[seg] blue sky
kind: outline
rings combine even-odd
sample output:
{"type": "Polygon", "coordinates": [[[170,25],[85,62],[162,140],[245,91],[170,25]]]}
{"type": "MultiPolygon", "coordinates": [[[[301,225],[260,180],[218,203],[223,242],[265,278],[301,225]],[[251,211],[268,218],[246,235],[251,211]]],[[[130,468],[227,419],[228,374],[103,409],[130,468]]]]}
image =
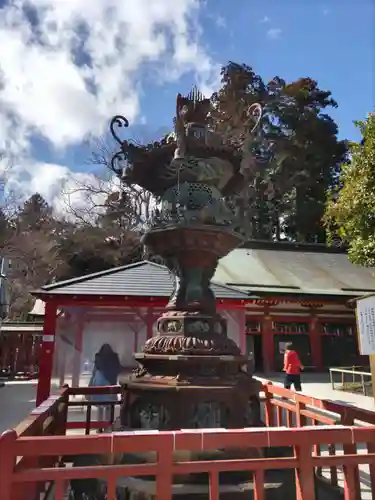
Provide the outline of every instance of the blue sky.
{"type": "Polygon", "coordinates": [[[0,148],[3,152],[3,163],[8,169],[7,180],[9,187],[27,195],[37,189],[50,199],[58,199],[62,184],[72,175],[83,179],[92,166],[86,162],[93,138],[104,135],[112,115],[119,113],[129,117],[132,125],[128,135],[148,141],[171,127],[177,92],[188,92],[192,84],[198,83],[206,93],[218,87],[219,67],[231,60],[249,65],[267,81],[278,75],[289,82],[300,77],[310,77],[317,80],[321,88],[331,90],[340,107],[328,111],[338,123],[340,138],[359,139],[352,120],[362,119],[374,109],[375,7],[373,0],[328,0],[324,2],[308,0],[261,1],[255,0],[124,0],[98,0],[90,2],[79,0],[0,0],[0,104],[0,148]]]}
{"type": "MultiPolygon", "coordinates": [[[[331,90],[340,107],[329,112],[339,124],[340,138],[359,139],[352,120],[362,119],[375,107],[375,3],[371,0],[334,0],[323,2],[307,0],[280,0],[262,1],[236,0],[232,2],[224,0],[207,0],[203,15],[204,42],[215,60],[222,64],[230,60],[248,64],[267,81],[277,75],[288,81],[307,76],[317,80],[321,88],[331,90]]],[[[145,89],[144,108],[148,110],[149,123],[156,126],[167,109],[170,116],[173,112],[174,94],[179,88],[187,89],[190,83],[189,78],[184,78],[180,85],[172,89],[166,88],[162,99],[153,99],[154,88],[145,89]]]]}

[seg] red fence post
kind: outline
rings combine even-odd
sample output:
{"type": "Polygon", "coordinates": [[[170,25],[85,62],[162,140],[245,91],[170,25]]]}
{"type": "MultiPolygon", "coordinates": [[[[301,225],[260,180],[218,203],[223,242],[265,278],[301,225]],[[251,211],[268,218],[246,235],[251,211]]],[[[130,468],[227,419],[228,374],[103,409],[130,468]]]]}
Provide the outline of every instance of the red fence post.
{"type": "Polygon", "coordinates": [[[61,435],[65,435],[67,430],[68,409],[69,403],[69,389],[65,387],[65,390],[61,393],[61,397],[60,402],[57,408],[58,422],[58,434],[61,435]]]}
{"type": "Polygon", "coordinates": [[[305,416],[301,414],[301,410],[305,410],[306,409],[306,405],[298,400],[298,395],[296,395],[296,426],[298,427],[302,427],[306,425],[306,418],[305,416]]]}
{"type": "Polygon", "coordinates": [[[158,471],[156,477],[156,498],[163,500],[172,500],[172,491],[173,473],[172,469],[173,457],[174,439],[173,435],[167,435],[163,440],[163,444],[159,448],[157,452],[158,456],[158,471]]]}
{"type": "Polygon", "coordinates": [[[295,454],[298,460],[298,467],[295,472],[296,478],[296,500],[315,500],[315,490],[314,471],[311,453],[311,446],[307,445],[295,446],[295,454]]]}
{"type": "MultiPolygon", "coordinates": [[[[344,478],[344,484],[345,498],[352,500],[361,500],[360,483],[360,479],[358,466],[352,465],[347,465],[343,464],[344,478]]],[[[341,424],[347,426],[354,426],[354,418],[353,414],[349,411],[344,411],[341,417],[341,424]]],[[[354,455],[358,454],[357,447],[356,443],[347,444],[347,443],[343,445],[344,455],[354,455]]]]}
{"type": "Polygon", "coordinates": [[[263,385],[264,392],[265,396],[265,414],[266,426],[269,427],[274,427],[274,409],[272,404],[271,401],[272,394],[270,393],[269,388],[273,384],[270,382],[268,383],[263,385]]]}
{"type": "Polygon", "coordinates": [[[0,435],[0,496],[1,500],[11,500],[12,480],[13,472],[15,465],[15,459],[13,447],[17,438],[17,433],[13,430],[9,430],[0,435]]]}

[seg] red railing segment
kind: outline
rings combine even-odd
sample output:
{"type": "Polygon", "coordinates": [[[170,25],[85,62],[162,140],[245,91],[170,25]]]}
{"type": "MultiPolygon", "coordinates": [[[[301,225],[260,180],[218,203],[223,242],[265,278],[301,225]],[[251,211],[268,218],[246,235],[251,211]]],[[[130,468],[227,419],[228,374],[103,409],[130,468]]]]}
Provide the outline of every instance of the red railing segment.
{"type": "MultiPolygon", "coordinates": [[[[259,475],[254,485],[260,490],[258,494],[263,495],[262,473],[271,469],[296,469],[297,498],[313,500],[314,476],[314,467],[344,466],[345,499],[350,500],[358,500],[358,483],[354,472],[360,464],[370,464],[375,462],[375,453],[364,454],[329,456],[313,456],[310,449],[317,443],[354,444],[358,442],[368,442],[375,443],[375,428],[344,427],[326,428],[307,427],[298,429],[262,429],[220,430],[216,432],[208,430],[190,431],[175,431],[151,433],[143,432],[116,433],[105,435],[79,436],[51,436],[35,438],[29,437],[17,438],[16,434],[9,432],[0,438],[0,449],[4,451],[4,444],[7,444],[8,460],[8,480],[11,484],[55,481],[58,485],[61,493],[63,484],[72,479],[97,477],[109,481],[113,490],[115,482],[119,477],[153,475],[157,477],[157,498],[171,500],[172,482],[173,475],[206,472],[211,476],[213,488],[209,497],[214,499],[218,489],[216,480],[220,472],[245,470],[254,471],[259,475]],[[85,453],[100,454],[111,454],[131,452],[156,451],[159,456],[155,464],[136,465],[111,465],[98,467],[50,468],[13,471],[11,462],[17,454],[32,455],[31,447],[35,445],[37,439],[38,447],[33,453],[41,457],[53,454],[63,455],[67,453],[74,455],[85,453]],[[279,447],[294,446],[294,456],[285,458],[256,458],[232,460],[221,460],[173,462],[173,453],[184,450],[197,451],[228,448],[241,449],[279,447]]],[[[9,496],[10,487],[5,484],[1,491],[3,500],[13,500],[14,496],[9,496]]],[[[63,495],[57,496],[55,491],[55,500],[63,500],[63,495]]]]}
{"type": "Polygon", "coordinates": [[[35,456],[68,455],[81,454],[83,449],[88,450],[92,449],[94,454],[114,454],[130,452],[140,453],[158,448],[161,439],[169,443],[171,450],[200,451],[224,448],[251,448],[301,446],[312,446],[317,443],[321,445],[334,443],[351,444],[370,442],[375,442],[375,427],[348,427],[342,426],[328,427],[322,427],[306,426],[308,427],[291,429],[283,428],[276,428],[214,429],[179,431],[148,431],[115,432],[106,434],[83,436],[54,436],[18,437],[11,431],[6,431],[16,438],[13,445],[14,455],[19,456],[35,456]],[[35,448],[37,442],[37,451],[35,448]]]}
{"type": "Polygon", "coordinates": [[[285,401],[275,400],[279,402],[271,401],[271,406],[277,404],[282,407],[285,407],[292,402],[327,412],[336,414],[345,419],[350,418],[354,421],[364,422],[371,425],[375,425],[375,412],[365,409],[351,406],[324,399],[320,399],[294,392],[279,386],[274,385],[270,382],[262,386],[265,388],[265,397],[272,399],[273,396],[277,396],[281,398],[285,398],[289,401],[285,401]]]}
{"type": "MultiPolygon", "coordinates": [[[[253,470],[257,498],[264,498],[264,473],[270,469],[297,469],[296,476],[297,499],[305,499],[314,478],[314,471],[321,476],[323,468],[330,468],[330,483],[336,487],[338,483],[337,470],[344,470],[345,500],[360,500],[359,464],[369,464],[371,487],[375,493],[375,427],[370,426],[375,420],[375,413],[305,396],[267,383],[263,387],[265,396],[264,405],[267,428],[231,430],[222,429],[189,431],[146,433],[119,433],[90,435],[90,430],[105,424],[91,421],[91,407],[97,405],[88,397],[93,394],[121,393],[120,387],[87,388],[63,389],[58,395],[50,397],[13,431],[8,431],[0,437],[0,500],[28,500],[39,484],[55,482],[55,500],[62,500],[66,484],[70,479],[99,477],[108,481],[108,493],[114,493],[116,478],[128,475],[155,475],[157,479],[157,492],[165,492],[157,498],[171,498],[173,475],[207,472],[210,479],[210,499],[218,498],[218,482],[219,472],[230,470],[253,470]],[[173,454],[176,450],[197,451],[219,448],[267,448],[293,446],[294,457],[236,460],[223,460],[184,462],[173,462],[173,454]],[[73,456],[79,454],[117,454],[125,452],[142,452],[151,450],[158,452],[158,463],[141,465],[66,468],[58,467],[62,457],[73,456]],[[86,407],[86,417],[84,421],[67,422],[68,407],[86,407]],[[69,428],[85,429],[86,436],[64,435],[69,428]],[[368,454],[358,454],[356,443],[367,443],[368,454]],[[366,427],[353,427],[355,419],[370,424],[366,427]],[[70,396],[87,396],[85,401],[70,401],[70,396]],[[336,446],[343,446],[343,454],[336,454],[336,446]],[[328,448],[328,455],[320,455],[323,447],[328,448]],[[291,429],[281,427],[284,422],[291,429]],[[323,412],[333,413],[338,416],[328,415],[323,412]]],[[[113,407],[114,401],[107,403],[113,407]]]]}

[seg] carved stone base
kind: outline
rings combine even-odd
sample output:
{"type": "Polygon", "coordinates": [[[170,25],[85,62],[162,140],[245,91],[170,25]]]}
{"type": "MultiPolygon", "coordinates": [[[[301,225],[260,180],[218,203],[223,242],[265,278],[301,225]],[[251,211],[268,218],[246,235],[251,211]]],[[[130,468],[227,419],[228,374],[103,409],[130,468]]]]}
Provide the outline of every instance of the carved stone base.
{"type": "Polygon", "coordinates": [[[227,355],[238,356],[242,353],[235,342],[227,337],[227,321],[218,314],[209,315],[194,311],[167,311],[158,319],[157,326],[160,335],[151,338],[146,342],[143,350],[145,354],[163,354],[204,355],[227,355]]]}
{"type": "Polygon", "coordinates": [[[204,378],[179,381],[171,377],[146,375],[138,378],[130,377],[124,384],[124,404],[121,410],[121,424],[129,428],[149,430],[153,429],[166,430],[174,430],[194,428],[240,428],[252,426],[262,426],[260,411],[259,393],[261,388],[260,383],[245,373],[241,373],[236,376],[220,380],[213,381],[211,377],[204,378]]]}

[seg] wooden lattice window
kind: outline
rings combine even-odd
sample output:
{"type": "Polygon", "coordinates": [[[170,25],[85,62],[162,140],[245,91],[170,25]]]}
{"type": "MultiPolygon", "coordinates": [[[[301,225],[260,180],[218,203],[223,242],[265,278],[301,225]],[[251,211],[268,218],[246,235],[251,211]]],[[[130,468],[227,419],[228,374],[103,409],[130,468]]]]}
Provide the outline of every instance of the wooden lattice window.
{"type": "Polygon", "coordinates": [[[343,323],[339,323],[327,322],[322,324],[322,329],[324,333],[324,334],[337,336],[342,337],[349,336],[353,336],[355,332],[355,327],[353,324],[343,323]]]}
{"type": "Polygon", "coordinates": [[[257,333],[261,332],[261,323],[258,321],[257,321],[250,320],[246,321],[246,332],[249,333],[257,333]]]}
{"type": "Polygon", "coordinates": [[[306,322],[273,322],[272,324],[272,328],[274,332],[281,333],[299,333],[303,334],[308,333],[309,329],[309,324],[306,322]]]}

